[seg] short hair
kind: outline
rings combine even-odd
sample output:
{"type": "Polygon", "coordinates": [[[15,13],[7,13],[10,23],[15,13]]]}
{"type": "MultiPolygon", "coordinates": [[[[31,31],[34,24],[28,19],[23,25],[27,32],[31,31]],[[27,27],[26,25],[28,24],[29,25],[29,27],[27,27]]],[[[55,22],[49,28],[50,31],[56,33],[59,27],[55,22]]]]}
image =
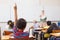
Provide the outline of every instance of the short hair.
{"type": "Polygon", "coordinates": [[[47,25],[50,26],[51,25],[51,21],[47,21],[47,25]]]}
{"type": "Polygon", "coordinates": [[[12,27],[13,29],[14,24],[15,23],[11,21],[13,20],[9,20],[7,23],[11,29],[12,27]]]}
{"type": "Polygon", "coordinates": [[[27,23],[25,19],[21,18],[18,20],[17,19],[16,26],[19,30],[20,29],[24,30],[26,26],[26,22],[27,23]]]}
{"type": "Polygon", "coordinates": [[[56,23],[52,23],[51,26],[54,27],[58,27],[56,23]]]}
{"type": "Polygon", "coordinates": [[[9,23],[12,23],[12,20],[8,20],[7,24],[9,25],[9,23]]]}
{"type": "Polygon", "coordinates": [[[35,21],[34,19],[34,23],[37,23],[36,19],[35,21]]]}

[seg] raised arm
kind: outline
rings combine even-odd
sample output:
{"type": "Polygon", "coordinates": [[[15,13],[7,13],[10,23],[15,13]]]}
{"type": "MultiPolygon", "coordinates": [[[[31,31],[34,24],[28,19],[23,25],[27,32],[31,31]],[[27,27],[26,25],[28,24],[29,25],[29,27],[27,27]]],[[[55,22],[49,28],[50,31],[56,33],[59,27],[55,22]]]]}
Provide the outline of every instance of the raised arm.
{"type": "Polygon", "coordinates": [[[14,11],[14,20],[15,18],[14,27],[16,25],[17,17],[17,6],[15,2],[14,11]]]}

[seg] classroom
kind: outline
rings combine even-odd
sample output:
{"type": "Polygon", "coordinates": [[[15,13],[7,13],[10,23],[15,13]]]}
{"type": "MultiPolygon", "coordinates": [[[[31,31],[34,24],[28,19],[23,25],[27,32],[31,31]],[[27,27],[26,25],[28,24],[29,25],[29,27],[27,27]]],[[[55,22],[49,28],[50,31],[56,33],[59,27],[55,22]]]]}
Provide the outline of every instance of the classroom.
{"type": "Polygon", "coordinates": [[[0,40],[60,40],[60,0],[0,0],[0,40]]]}

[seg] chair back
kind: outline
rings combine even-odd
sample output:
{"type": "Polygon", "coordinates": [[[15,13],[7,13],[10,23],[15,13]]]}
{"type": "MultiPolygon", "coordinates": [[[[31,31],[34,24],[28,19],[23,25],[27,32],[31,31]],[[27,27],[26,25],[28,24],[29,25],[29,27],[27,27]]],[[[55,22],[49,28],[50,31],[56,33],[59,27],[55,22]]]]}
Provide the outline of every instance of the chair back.
{"type": "Polygon", "coordinates": [[[3,35],[9,35],[14,32],[9,31],[5,31],[4,30],[3,35]]]}

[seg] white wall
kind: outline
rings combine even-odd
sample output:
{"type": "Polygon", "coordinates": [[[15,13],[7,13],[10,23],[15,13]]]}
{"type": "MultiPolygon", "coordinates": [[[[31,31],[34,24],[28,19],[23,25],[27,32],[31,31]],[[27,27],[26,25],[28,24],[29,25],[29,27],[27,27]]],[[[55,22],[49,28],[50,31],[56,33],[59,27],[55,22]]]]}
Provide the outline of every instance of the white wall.
{"type": "Polygon", "coordinates": [[[12,20],[14,20],[14,14],[13,7],[15,2],[16,2],[18,9],[18,18],[24,17],[22,18],[24,18],[28,21],[32,21],[36,19],[37,20],[39,21],[40,18],[39,17],[41,13],[42,8],[43,10],[43,4],[44,6],[45,13],[46,15],[48,20],[60,20],[60,0],[0,0],[0,23],[2,21],[3,22],[7,21],[11,19],[12,20]]]}
{"type": "Polygon", "coordinates": [[[45,0],[47,1],[44,0],[45,2],[44,6],[45,4],[45,11],[48,18],[48,20],[60,20],[60,0],[45,0]]]}

